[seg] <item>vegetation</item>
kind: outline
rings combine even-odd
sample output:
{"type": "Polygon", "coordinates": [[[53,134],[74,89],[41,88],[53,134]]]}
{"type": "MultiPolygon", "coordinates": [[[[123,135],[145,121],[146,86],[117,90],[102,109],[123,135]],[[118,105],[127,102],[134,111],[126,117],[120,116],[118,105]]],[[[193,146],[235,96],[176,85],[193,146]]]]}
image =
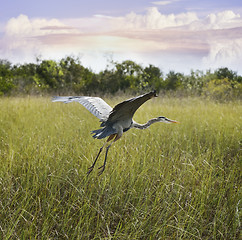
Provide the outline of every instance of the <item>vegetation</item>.
{"type": "MultiPolygon", "coordinates": [[[[239,232],[241,225],[241,193],[240,152],[242,133],[241,117],[242,76],[227,68],[220,68],[212,72],[192,71],[187,75],[173,71],[165,75],[158,67],[151,65],[144,67],[132,61],[114,62],[103,71],[96,73],[82,65],[78,58],[69,56],[58,61],[37,59],[36,63],[14,65],[6,60],[0,60],[0,96],[16,96],[14,97],[0,97],[0,239],[184,239],[239,239],[239,232]],[[88,178],[86,174],[103,142],[91,138],[90,131],[98,128],[98,121],[87,110],[76,103],[66,105],[52,102],[46,96],[53,95],[80,94],[110,96],[105,99],[112,106],[132,94],[136,94],[154,89],[161,93],[159,98],[153,99],[140,108],[135,116],[136,121],[143,122],[152,117],[163,115],[182,123],[178,125],[156,124],[143,131],[135,129],[130,130],[110,149],[107,166],[104,173],[98,178],[98,169],[94,170],[88,178]]],[[[98,164],[102,164],[102,155],[98,164]]]]}
{"type": "Polygon", "coordinates": [[[0,95],[26,95],[61,94],[110,94],[114,94],[118,92],[129,93],[134,93],[142,91],[147,91],[151,89],[156,89],[157,91],[177,93],[187,96],[203,96],[220,100],[229,100],[239,98],[242,94],[242,76],[237,75],[237,73],[227,68],[220,68],[213,72],[209,71],[205,73],[201,71],[191,71],[190,75],[186,75],[172,71],[165,75],[162,72],[159,68],[152,65],[144,67],[132,61],[127,60],[120,63],[111,61],[111,65],[104,70],[98,73],[94,73],[89,69],[82,66],[80,60],[69,56],[62,59],[58,62],[51,60],[43,60],[37,59],[36,64],[31,63],[19,65],[12,65],[8,60],[0,60],[0,95]]]}
{"type": "MultiPolygon", "coordinates": [[[[182,124],[172,125],[158,123],[143,131],[135,129],[128,131],[110,150],[105,172],[99,177],[96,168],[88,178],[86,175],[87,169],[92,163],[98,150],[103,143],[92,138],[89,130],[98,128],[98,121],[84,108],[77,103],[68,104],[52,103],[49,98],[36,97],[12,98],[1,98],[0,105],[1,112],[0,119],[0,239],[173,239],[239,239],[241,198],[241,178],[239,152],[242,129],[240,116],[242,109],[239,101],[221,103],[193,97],[185,98],[171,98],[167,96],[150,100],[139,109],[135,117],[136,121],[143,122],[152,117],[163,115],[177,120],[182,124]]],[[[4,77],[5,92],[13,86],[26,90],[35,86],[37,91],[53,88],[59,89],[62,84],[84,88],[81,82],[88,79],[77,73],[78,79],[69,74],[69,82],[62,80],[67,79],[69,67],[73,67],[79,73],[86,74],[98,82],[101,75],[96,75],[78,65],[57,64],[51,75],[39,67],[46,63],[37,65],[28,65],[6,68],[7,73],[4,77]],[[30,88],[26,82],[20,83],[20,77],[17,83],[16,72],[24,68],[23,72],[34,73],[26,75],[30,88]]],[[[203,74],[195,72],[186,80],[194,91],[202,84],[198,82],[194,85],[190,78],[203,79],[203,74]]],[[[218,80],[211,80],[207,86],[207,95],[211,89],[220,92],[218,80]]],[[[143,84],[150,81],[157,87],[161,83],[155,78],[149,78],[151,65],[146,71],[147,75],[143,84]]],[[[130,69],[127,80],[120,69],[114,73],[122,75],[128,82],[122,82],[124,88],[131,78],[137,79],[130,69]]],[[[107,81],[114,77],[111,70],[103,73],[107,81]]],[[[113,106],[121,99],[113,98],[105,100],[113,106]]],[[[181,74],[169,73],[175,83],[181,74]]],[[[227,92],[227,81],[233,81],[229,78],[222,81],[227,92]]],[[[103,154],[96,165],[102,165],[103,154]]],[[[140,84],[132,80],[134,88],[140,84]]],[[[219,77],[215,79],[226,79],[228,75],[219,77]]],[[[161,73],[156,68],[156,77],[161,73]]],[[[172,83],[169,87],[178,86],[172,83]]]]}

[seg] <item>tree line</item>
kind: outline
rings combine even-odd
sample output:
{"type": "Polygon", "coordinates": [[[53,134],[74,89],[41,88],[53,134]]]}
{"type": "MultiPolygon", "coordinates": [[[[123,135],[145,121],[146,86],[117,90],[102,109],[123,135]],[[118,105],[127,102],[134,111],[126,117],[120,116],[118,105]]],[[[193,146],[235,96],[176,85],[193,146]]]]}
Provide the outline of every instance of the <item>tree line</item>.
{"type": "Polygon", "coordinates": [[[110,65],[104,70],[96,73],[82,65],[80,59],[72,56],[68,56],[58,61],[36,59],[36,63],[14,64],[5,59],[0,60],[0,96],[23,95],[63,94],[83,94],[87,95],[92,94],[114,94],[118,92],[131,93],[147,91],[153,89],[160,91],[179,94],[202,96],[210,97],[218,99],[233,99],[241,97],[242,89],[242,77],[235,72],[225,67],[214,71],[208,70],[205,72],[198,70],[195,71],[191,70],[190,74],[185,74],[173,71],[164,74],[161,69],[151,64],[145,67],[130,60],[119,62],[110,62],[110,65]]]}

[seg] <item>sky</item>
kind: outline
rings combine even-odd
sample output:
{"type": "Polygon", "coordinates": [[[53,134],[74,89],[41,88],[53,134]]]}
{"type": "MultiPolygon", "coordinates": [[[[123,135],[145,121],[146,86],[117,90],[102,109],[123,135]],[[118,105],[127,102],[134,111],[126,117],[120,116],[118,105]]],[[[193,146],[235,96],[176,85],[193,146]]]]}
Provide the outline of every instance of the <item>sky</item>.
{"type": "Polygon", "coordinates": [[[111,61],[117,61],[132,60],[145,67],[151,64],[158,67],[165,73],[171,70],[189,74],[191,70],[213,70],[224,66],[242,75],[242,0],[165,0],[161,1],[149,0],[47,0],[36,1],[30,0],[0,0],[0,59],[6,59],[13,63],[21,63],[36,62],[36,58],[59,60],[67,56],[79,57],[83,65],[96,72],[102,71],[109,66],[111,61]]]}

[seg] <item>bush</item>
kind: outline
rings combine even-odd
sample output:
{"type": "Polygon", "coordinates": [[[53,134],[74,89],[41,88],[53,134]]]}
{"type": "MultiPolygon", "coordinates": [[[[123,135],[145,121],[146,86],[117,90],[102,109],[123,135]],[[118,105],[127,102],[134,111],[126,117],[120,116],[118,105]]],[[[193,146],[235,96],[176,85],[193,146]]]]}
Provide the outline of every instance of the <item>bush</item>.
{"type": "Polygon", "coordinates": [[[82,66],[79,58],[69,56],[62,59],[58,62],[53,60],[43,60],[37,59],[37,63],[20,64],[12,66],[10,62],[6,60],[0,60],[0,95],[22,94],[53,94],[57,95],[72,94],[78,95],[101,94],[113,94],[122,92],[124,93],[135,94],[155,89],[159,92],[176,96],[204,96],[220,100],[227,100],[241,97],[242,87],[242,76],[238,76],[237,73],[227,68],[220,68],[213,72],[209,71],[205,73],[201,71],[191,71],[190,75],[185,75],[179,72],[171,71],[164,76],[162,71],[157,67],[151,65],[144,67],[130,60],[127,60],[120,63],[114,62],[103,71],[99,73],[95,73],[91,70],[82,66]]]}

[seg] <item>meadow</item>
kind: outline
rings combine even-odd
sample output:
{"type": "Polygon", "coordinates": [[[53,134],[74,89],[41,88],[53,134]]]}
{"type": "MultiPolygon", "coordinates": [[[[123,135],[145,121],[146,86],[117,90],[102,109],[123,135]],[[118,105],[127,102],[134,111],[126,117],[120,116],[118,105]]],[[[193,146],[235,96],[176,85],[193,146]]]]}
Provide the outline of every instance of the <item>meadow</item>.
{"type": "MultiPolygon", "coordinates": [[[[181,124],[171,124],[157,123],[145,130],[131,129],[110,148],[106,169],[102,175],[98,177],[98,167],[102,165],[104,158],[102,154],[93,172],[87,177],[86,173],[104,141],[93,139],[89,131],[99,128],[98,120],[78,103],[52,103],[49,97],[0,98],[0,239],[155,239],[239,239],[241,223],[241,164],[242,108],[240,101],[222,103],[196,98],[172,98],[160,96],[145,103],[137,112],[134,119],[142,124],[152,117],[163,116],[177,120],[181,124]]],[[[104,99],[112,106],[126,97],[104,99]]]]}

